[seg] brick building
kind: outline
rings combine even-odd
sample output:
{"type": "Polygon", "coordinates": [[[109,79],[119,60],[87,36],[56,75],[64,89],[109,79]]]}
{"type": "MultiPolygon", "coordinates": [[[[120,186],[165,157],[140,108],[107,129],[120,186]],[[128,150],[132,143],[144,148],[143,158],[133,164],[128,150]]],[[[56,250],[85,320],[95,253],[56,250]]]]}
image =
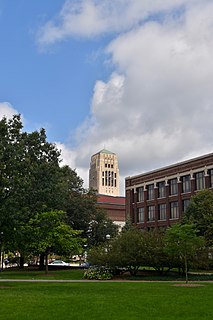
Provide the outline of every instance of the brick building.
{"type": "Polygon", "coordinates": [[[106,213],[108,218],[110,218],[115,224],[119,226],[119,230],[120,229],[124,226],[125,222],[125,197],[119,196],[114,197],[116,196],[103,195],[99,194],[97,197],[97,206],[105,210],[106,213]]]}
{"type": "Polygon", "coordinates": [[[132,223],[142,229],[149,229],[155,227],[166,227],[178,222],[189,203],[191,196],[195,194],[196,192],[205,188],[213,188],[213,153],[178,163],[172,165],[148,172],[135,176],[125,178],[126,200],[126,218],[130,219],[132,223]]]}

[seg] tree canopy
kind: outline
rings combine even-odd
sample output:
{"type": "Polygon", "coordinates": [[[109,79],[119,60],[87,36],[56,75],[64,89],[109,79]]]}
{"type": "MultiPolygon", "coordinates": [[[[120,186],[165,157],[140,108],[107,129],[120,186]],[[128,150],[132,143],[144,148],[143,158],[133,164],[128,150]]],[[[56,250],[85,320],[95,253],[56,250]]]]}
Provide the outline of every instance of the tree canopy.
{"type": "MultiPolygon", "coordinates": [[[[11,120],[4,118],[0,120],[0,231],[3,235],[2,241],[9,250],[18,250],[21,254],[25,255],[34,244],[32,237],[26,238],[26,231],[30,226],[31,222],[42,218],[44,214],[62,211],[66,213],[63,227],[61,233],[67,231],[68,238],[72,234],[71,230],[83,230],[80,234],[85,238],[90,223],[94,218],[96,214],[96,194],[83,188],[83,180],[77,175],[76,171],[67,166],[60,166],[60,153],[55,144],[48,142],[44,128],[30,133],[24,131],[20,115],[14,115],[11,120]]],[[[51,221],[48,222],[49,228],[51,228],[51,221]]],[[[43,232],[41,228],[36,230],[43,232]]]]}
{"type": "Polygon", "coordinates": [[[180,225],[182,224],[177,224],[167,229],[166,232],[165,238],[166,244],[165,250],[170,254],[170,257],[175,257],[180,259],[180,261],[184,266],[186,278],[186,283],[188,280],[188,264],[190,260],[193,261],[195,254],[199,248],[201,248],[204,244],[203,239],[197,235],[197,231],[194,225],[192,224],[188,224],[180,225]]]}
{"type": "Polygon", "coordinates": [[[206,241],[207,245],[212,246],[213,244],[213,193],[212,191],[208,189],[204,189],[195,194],[191,199],[190,202],[183,219],[183,223],[193,223],[198,231],[198,234],[204,237],[206,241]]]}

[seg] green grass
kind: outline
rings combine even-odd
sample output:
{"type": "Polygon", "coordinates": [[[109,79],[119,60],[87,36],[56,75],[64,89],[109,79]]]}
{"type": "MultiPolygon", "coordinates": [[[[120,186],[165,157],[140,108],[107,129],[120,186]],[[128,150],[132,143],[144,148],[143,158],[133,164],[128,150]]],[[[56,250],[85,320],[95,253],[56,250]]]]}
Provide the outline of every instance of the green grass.
{"type": "Polygon", "coordinates": [[[155,282],[119,282],[73,283],[46,283],[0,282],[0,319],[10,320],[21,320],[19,319],[32,320],[78,319],[105,320],[125,320],[143,319],[170,320],[178,319],[185,320],[210,320],[213,316],[213,283],[207,283],[197,287],[181,287],[169,282],[153,283],[155,282]]]}
{"type": "Polygon", "coordinates": [[[35,279],[33,280],[39,279],[62,280],[76,280],[81,279],[83,278],[84,270],[80,269],[69,269],[53,270],[49,270],[48,274],[46,276],[45,271],[40,271],[37,269],[28,269],[28,268],[23,270],[17,269],[7,268],[9,269],[6,269],[2,272],[0,272],[0,279],[25,279],[30,280],[35,279]]]}

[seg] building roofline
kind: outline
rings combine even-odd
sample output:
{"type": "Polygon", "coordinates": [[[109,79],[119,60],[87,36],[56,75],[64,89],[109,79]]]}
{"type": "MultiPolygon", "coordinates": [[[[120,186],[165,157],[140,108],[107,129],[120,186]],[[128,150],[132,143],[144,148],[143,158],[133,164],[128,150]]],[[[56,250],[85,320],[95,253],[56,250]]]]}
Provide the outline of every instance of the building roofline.
{"type": "Polygon", "coordinates": [[[125,196],[117,195],[113,195],[107,194],[97,193],[97,196],[111,197],[114,198],[125,198],[125,196]]]}
{"type": "Polygon", "coordinates": [[[213,153],[208,153],[210,154],[207,154],[193,158],[192,158],[182,161],[163,167],[159,167],[161,168],[151,170],[137,175],[125,177],[125,181],[126,180],[132,179],[144,176],[150,174],[156,173],[160,171],[165,170],[172,168],[189,163],[192,161],[196,161],[204,159],[207,157],[213,156],[213,153]]]}
{"type": "Polygon", "coordinates": [[[103,153],[106,154],[110,154],[115,155],[115,153],[110,151],[106,149],[103,149],[101,150],[93,155],[93,156],[99,154],[103,153]]]}

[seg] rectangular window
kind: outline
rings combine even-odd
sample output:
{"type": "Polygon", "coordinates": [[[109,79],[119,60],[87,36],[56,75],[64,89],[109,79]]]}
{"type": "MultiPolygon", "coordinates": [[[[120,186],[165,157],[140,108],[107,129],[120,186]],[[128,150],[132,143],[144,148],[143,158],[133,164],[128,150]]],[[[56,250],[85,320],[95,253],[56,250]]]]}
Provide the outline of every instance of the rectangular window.
{"type": "Polygon", "coordinates": [[[145,218],[144,213],[144,208],[138,208],[138,220],[137,218],[138,223],[143,223],[144,221],[144,216],[145,218]]]}
{"type": "Polygon", "coordinates": [[[178,193],[178,189],[177,178],[173,178],[175,179],[171,179],[169,182],[170,188],[170,195],[176,195],[178,193]]]}
{"type": "Polygon", "coordinates": [[[105,171],[105,186],[109,185],[108,184],[107,177],[108,179],[107,171],[105,171]]]}
{"type": "Polygon", "coordinates": [[[158,220],[166,220],[166,204],[160,204],[158,207],[158,220]]]}
{"type": "Polygon", "coordinates": [[[153,206],[148,206],[148,221],[154,221],[155,219],[155,207],[153,206]]]}
{"type": "Polygon", "coordinates": [[[200,190],[204,189],[204,172],[197,172],[199,173],[195,173],[195,180],[196,190],[200,190]]]}
{"type": "Polygon", "coordinates": [[[187,176],[183,176],[182,179],[182,192],[184,193],[191,192],[191,182],[190,175],[185,175],[187,176]]]}
{"type": "Polygon", "coordinates": [[[114,184],[114,172],[112,170],[111,175],[111,185],[113,188],[114,184]]]}
{"type": "Polygon", "coordinates": [[[104,180],[105,182],[104,175],[104,171],[102,171],[102,186],[104,186],[104,180]]]}
{"type": "Polygon", "coordinates": [[[161,198],[165,197],[165,182],[159,182],[158,185],[158,197],[161,198]]]}
{"type": "Polygon", "coordinates": [[[183,212],[186,212],[188,205],[189,207],[190,199],[186,199],[184,200],[183,200],[182,204],[183,212]]]}
{"type": "Polygon", "coordinates": [[[153,200],[154,198],[154,184],[150,184],[152,185],[148,185],[147,188],[147,196],[148,200],[153,200]]]}
{"type": "Polygon", "coordinates": [[[179,213],[178,202],[171,202],[170,205],[170,219],[178,219],[179,217],[179,213]]]}
{"type": "Polygon", "coordinates": [[[209,170],[210,182],[210,187],[213,188],[213,169],[211,169],[209,170]]]}
{"type": "Polygon", "coordinates": [[[108,171],[108,186],[112,185],[111,184],[111,173],[112,172],[108,171]]]}
{"type": "Polygon", "coordinates": [[[144,187],[139,187],[137,190],[137,201],[140,202],[144,201],[144,187]]]}

